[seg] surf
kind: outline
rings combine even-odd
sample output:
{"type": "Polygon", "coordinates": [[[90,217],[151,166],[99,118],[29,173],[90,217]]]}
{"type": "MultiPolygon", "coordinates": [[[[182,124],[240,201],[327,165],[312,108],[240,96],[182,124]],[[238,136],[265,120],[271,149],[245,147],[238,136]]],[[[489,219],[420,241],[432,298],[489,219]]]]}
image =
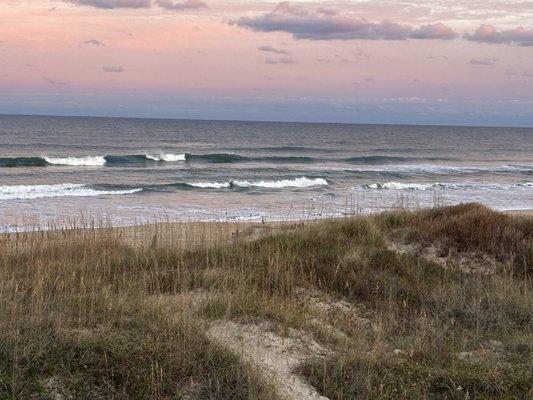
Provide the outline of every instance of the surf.
{"type": "Polygon", "coordinates": [[[21,200],[56,197],[90,197],[108,195],[123,195],[136,193],[142,191],[142,188],[120,189],[103,189],[94,188],[88,185],[82,184],[62,183],[60,184],[23,185],[0,185],[0,200],[21,200]]]}
{"type": "Polygon", "coordinates": [[[441,183],[437,182],[431,183],[405,183],[393,181],[389,182],[365,184],[354,187],[357,190],[401,190],[416,191],[439,190],[448,190],[452,191],[461,190],[502,190],[525,189],[533,189],[533,182],[509,183],[492,183],[488,184],[474,183],[441,183]]]}
{"type": "Polygon", "coordinates": [[[169,162],[186,161],[186,154],[146,154],[145,156],[147,159],[159,162],[169,162]]]}
{"type": "Polygon", "coordinates": [[[52,165],[75,166],[101,166],[105,165],[107,161],[104,156],[86,156],[84,157],[43,157],[46,163],[52,165]]]}
{"type": "Polygon", "coordinates": [[[292,187],[293,188],[304,188],[316,186],[328,186],[328,181],[323,178],[317,178],[297,177],[299,178],[275,180],[260,180],[256,181],[240,180],[232,180],[224,182],[203,182],[187,183],[186,185],[199,188],[212,188],[216,189],[237,187],[235,188],[267,188],[276,189],[292,187]]]}

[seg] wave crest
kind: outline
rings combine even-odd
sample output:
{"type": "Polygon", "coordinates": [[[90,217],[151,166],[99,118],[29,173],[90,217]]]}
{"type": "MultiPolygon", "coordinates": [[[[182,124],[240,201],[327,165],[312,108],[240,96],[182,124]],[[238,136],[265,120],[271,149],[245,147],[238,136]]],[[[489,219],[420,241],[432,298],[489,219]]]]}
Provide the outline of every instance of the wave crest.
{"type": "Polygon", "coordinates": [[[0,185],[0,200],[19,200],[43,198],[56,197],[89,197],[105,195],[121,195],[130,194],[142,191],[142,189],[138,188],[123,190],[101,190],[82,184],[62,183],[64,184],[34,185],[0,185]]]}
{"type": "Polygon", "coordinates": [[[217,188],[215,189],[224,188],[236,187],[247,188],[253,187],[268,188],[282,188],[291,187],[302,188],[316,186],[325,186],[329,184],[325,178],[314,178],[301,177],[292,179],[273,180],[251,181],[235,180],[224,182],[204,182],[190,183],[187,185],[200,188],[217,188]]]}
{"type": "Polygon", "coordinates": [[[361,185],[354,188],[357,190],[410,190],[415,191],[438,190],[500,190],[523,189],[533,188],[533,182],[517,183],[511,183],[499,184],[495,183],[491,184],[461,183],[412,183],[390,182],[385,182],[383,183],[376,183],[361,185]]]}
{"type": "Polygon", "coordinates": [[[150,160],[161,162],[162,161],[166,162],[170,162],[185,161],[186,159],[186,154],[148,154],[144,156],[150,160]]]}
{"type": "Polygon", "coordinates": [[[106,160],[104,156],[86,156],[84,157],[44,157],[45,162],[52,165],[80,166],[102,166],[106,164],[106,160]]]}

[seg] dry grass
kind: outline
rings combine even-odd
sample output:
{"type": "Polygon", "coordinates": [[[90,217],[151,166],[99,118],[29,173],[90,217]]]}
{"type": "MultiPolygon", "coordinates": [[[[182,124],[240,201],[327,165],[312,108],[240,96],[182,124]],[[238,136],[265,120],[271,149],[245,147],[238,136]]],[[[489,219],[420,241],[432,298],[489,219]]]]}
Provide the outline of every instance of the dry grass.
{"type": "Polygon", "coordinates": [[[533,249],[531,242],[533,235],[533,225],[530,218],[524,217],[517,217],[495,212],[479,204],[471,203],[458,206],[437,208],[428,212],[396,213],[395,218],[391,218],[384,213],[383,223],[394,229],[396,224],[405,240],[429,243],[437,243],[441,246],[441,250],[446,256],[450,251],[467,252],[482,252],[493,256],[500,261],[524,268],[530,268],[525,272],[531,274],[533,270],[533,249]]]}
{"type": "Polygon", "coordinates": [[[233,326],[270,326],[269,337],[297,337],[305,334],[330,350],[327,355],[302,359],[297,371],[323,395],[333,399],[467,399],[524,399],[532,395],[533,307],[531,288],[532,220],[504,216],[475,204],[410,213],[398,212],[273,229],[263,239],[230,241],[232,224],[179,224],[179,235],[167,225],[136,228],[135,238],[122,229],[91,229],[3,236],[0,240],[0,398],[66,399],[70,398],[239,399],[281,398],[283,394],[253,364],[205,335],[213,321],[233,320],[233,326]],[[439,245],[444,253],[480,252],[495,258],[501,267],[493,274],[468,274],[388,249],[388,239],[439,245]]]}

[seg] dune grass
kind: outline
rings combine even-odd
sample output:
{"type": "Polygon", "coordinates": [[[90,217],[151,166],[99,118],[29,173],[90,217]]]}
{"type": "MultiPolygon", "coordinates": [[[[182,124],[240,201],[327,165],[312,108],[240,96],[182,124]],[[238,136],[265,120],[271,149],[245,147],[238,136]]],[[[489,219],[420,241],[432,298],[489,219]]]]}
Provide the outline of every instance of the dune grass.
{"type": "Polygon", "coordinates": [[[329,355],[310,359],[297,371],[323,395],[333,399],[525,399],[532,395],[533,299],[531,295],[533,220],[502,215],[476,204],[413,212],[393,212],[379,215],[285,226],[260,239],[229,242],[232,224],[180,225],[178,236],[166,226],[147,228],[144,241],[131,241],[125,230],[91,228],[4,236],[0,237],[0,398],[41,399],[147,399],[279,399],[274,383],[265,380],[251,365],[211,342],[204,333],[212,320],[271,321],[280,335],[292,329],[304,331],[332,350],[329,355]],[[389,247],[389,241],[438,246],[442,253],[485,254],[495,259],[498,267],[494,273],[466,273],[458,268],[437,264],[415,254],[400,254],[389,247]],[[319,312],[305,299],[303,290],[346,302],[357,315],[338,311],[319,312]]]}

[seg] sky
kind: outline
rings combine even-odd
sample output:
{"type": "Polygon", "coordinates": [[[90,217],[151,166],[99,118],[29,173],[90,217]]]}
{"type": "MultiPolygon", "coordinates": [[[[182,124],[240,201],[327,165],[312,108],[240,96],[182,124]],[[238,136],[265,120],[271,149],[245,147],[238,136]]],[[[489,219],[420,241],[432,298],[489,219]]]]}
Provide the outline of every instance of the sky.
{"type": "Polygon", "coordinates": [[[30,114],[332,122],[517,126],[533,126],[533,1],[507,0],[349,1],[292,2],[229,0],[0,0],[0,114],[30,114]]]}

